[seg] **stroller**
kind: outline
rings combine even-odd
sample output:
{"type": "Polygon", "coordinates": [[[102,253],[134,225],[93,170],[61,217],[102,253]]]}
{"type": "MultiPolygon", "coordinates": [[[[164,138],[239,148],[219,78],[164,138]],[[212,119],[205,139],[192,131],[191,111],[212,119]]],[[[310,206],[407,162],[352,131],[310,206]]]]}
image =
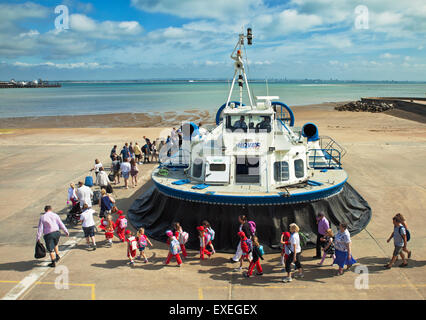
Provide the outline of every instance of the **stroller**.
{"type": "Polygon", "coordinates": [[[67,213],[66,223],[69,224],[77,225],[78,224],[80,220],[80,216],[82,212],[79,201],[78,203],[77,201],[72,207],[68,214],[67,213]]]}

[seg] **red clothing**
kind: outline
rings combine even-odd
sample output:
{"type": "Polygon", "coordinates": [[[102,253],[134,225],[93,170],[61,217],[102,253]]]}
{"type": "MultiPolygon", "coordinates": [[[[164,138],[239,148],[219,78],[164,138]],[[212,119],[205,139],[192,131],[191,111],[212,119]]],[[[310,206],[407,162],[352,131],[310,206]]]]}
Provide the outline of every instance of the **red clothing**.
{"type": "Polygon", "coordinates": [[[128,237],[130,238],[125,240],[128,242],[127,251],[127,257],[131,257],[133,258],[135,257],[137,253],[137,249],[138,245],[137,246],[137,241],[136,237],[132,236],[133,237],[128,237]],[[135,250],[133,247],[133,246],[136,248],[135,250]]]}
{"type": "Polygon", "coordinates": [[[125,219],[125,217],[124,215],[120,215],[117,219],[115,223],[115,227],[116,229],[117,235],[122,242],[123,242],[127,239],[125,239],[125,234],[126,228],[121,228],[120,225],[120,221],[123,219],[125,219]]]}
{"type": "Polygon", "coordinates": [[[176,260],[179,266],[180,265],[182,264],[182,261],[179,254],[175,255],[172,255],[169,251],[169,253],[166,260],[165,264],[169,264],[170,261],[172,257],[175,257],[176,260]]]}
{"type": "Polygon", "coordinates": [[[247,275],[250,276],[251,276],[255,266],[256,266],[258,273],[263,273],[263,271],[260,263],[260,259],[259,259],[255,262],[251,261],[249,267],[247,275]]]}
{"type": "Polygon", "coordinates": [[[108,221],[103,218],[102,218],[100,222],[100,224],[99,228],[104,231],[105,231],[105,235],[106,239],[112,239],[114,234],[115,226],[114,222],[112,225],[112,230],[107,230],[108,222],[108,221]]]}

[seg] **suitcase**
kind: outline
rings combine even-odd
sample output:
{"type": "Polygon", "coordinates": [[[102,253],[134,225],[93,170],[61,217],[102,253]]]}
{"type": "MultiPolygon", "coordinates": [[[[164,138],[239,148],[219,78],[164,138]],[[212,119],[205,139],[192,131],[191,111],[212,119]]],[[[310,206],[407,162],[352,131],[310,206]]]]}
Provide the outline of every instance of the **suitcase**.
{"type": "Polygon", "coordinates": [[[93,182],[93,177],[91,176],[86,176],[85,181],[85,185],[89,187],[92,187],[94,185],[93,182]]]}

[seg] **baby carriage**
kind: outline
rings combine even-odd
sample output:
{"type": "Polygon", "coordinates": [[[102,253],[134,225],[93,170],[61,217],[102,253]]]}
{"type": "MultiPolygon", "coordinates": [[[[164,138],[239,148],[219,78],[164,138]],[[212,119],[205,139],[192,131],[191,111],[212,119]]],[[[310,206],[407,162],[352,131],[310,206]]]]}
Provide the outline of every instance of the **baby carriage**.
{"type": "Polygon", "coordinates": [[[80,220],[80,216],[82,212],[79,201],[78,202],[74,204],[68,214],[67,213],[66,223],[76,225],[78,224],[80,220]]]}

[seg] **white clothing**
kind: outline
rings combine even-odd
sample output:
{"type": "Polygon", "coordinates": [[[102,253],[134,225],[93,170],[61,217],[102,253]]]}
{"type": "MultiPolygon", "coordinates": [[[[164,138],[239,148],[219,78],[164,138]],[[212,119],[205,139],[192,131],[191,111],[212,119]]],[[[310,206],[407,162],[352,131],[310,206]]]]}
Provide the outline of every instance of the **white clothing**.
{"type": "Polygon", "coordinates": [[[77,189],[77,195],[80,202],[80,206],[83,207],[85,203],[87,204],[89,208],[92,207],[92,200],[93,192],[90,187],[84,185],[77,189]]]}
{"type": "Polygon", "coordinates": [[[129,162],[123,162],[122,164],[121,162],[120,169],[122,173],[129,173],[131,169],[131,166],[129,162]]]}
{"type": "Polygon", "coordinates": [[[80,221],[82,221],[82,227],[86,227],[84,228],[90,227],[95,225],[94,219],[93,218],[93,214],[96,212],[92,209],[88,209],[81,213],[80,217],[80,221]]]}
{"type": "Polygon", "coordinates": [[[76,189],[71,187],[68,190],[68,196],[67,200],[71,201],[71,199],[77,199],[76,189]]]}
{"type": "Polygon", "coordinates": [[[295,232],[296,233],[292,233],[290,237],[290,249],[292,253],[294,251],[294,247],[296,244],[296,254],[300,252],[301,252],[300,240],[299,233],[295,232]]]}
{"type": "Polygon", "coordinates": [[[102,163],[98,163],[100,164],[95,164],[94,169],[95,172],[99,172],[99,170],[102,166],[103,167],[102,163]]]}
{"type": "Polygon", "coordinates": [[[108,174],[104,171],[100,171],[97,176],[96,179],[96,184],[99,186],[106,186],[110,184],[110,179],[109,181],[108,174]]]}
{"type": "Polygon", "coordinates": [[[340,251],[347,252],[348,248],[347,249],[347,244],[351,242],[350,234],[348,230],[346,229],[343,233],[339,231],[335,236],[334,240],[335,248],[336,249],[340,251]]]}

